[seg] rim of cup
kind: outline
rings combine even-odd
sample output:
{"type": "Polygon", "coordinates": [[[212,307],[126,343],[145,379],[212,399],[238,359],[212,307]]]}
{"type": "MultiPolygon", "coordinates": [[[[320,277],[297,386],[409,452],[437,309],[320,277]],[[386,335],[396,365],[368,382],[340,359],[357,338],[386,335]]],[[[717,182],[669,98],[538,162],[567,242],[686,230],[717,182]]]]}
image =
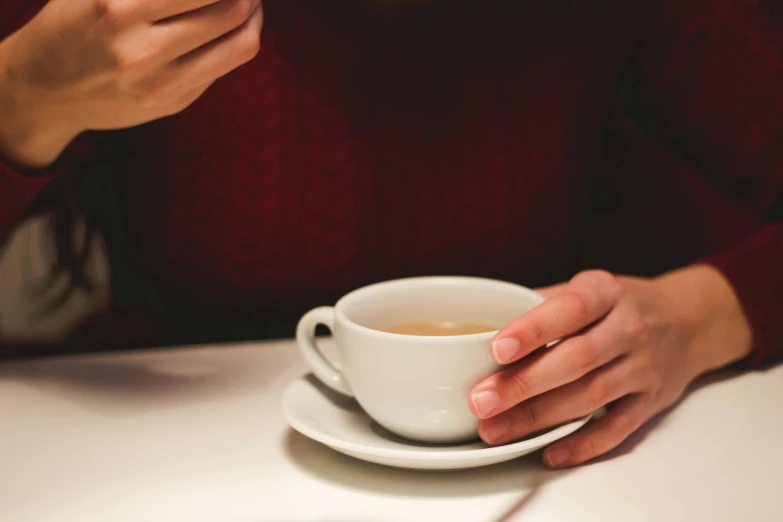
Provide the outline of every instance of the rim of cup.
{"type": "Polygon", "coordinates": [[[506,281],[496,279],[472,276],[438,275],[440,276],[421,276],[393,279],[367,285],[354,290],[341,297],[334,306],[337,322],[357,332],[389,339],[411,339],[419,343],[440,344],[449,344],[457,340],[465,341],[490,340],[498,333],[499,329],[490,331],[472,334],[427,336],[387,332],[359,324],[348,317],[345,312],[345,307],[352,301],[361,297],[366,294],[381,291],[386,288],[408,284],[422,283],[426,284],[431,283],[443,285],[451,285],[463,283],[490,285],[511,289],[532,298],[537,301],[536,306],[545,300],[540,294],[522,285],[506,281]]]}

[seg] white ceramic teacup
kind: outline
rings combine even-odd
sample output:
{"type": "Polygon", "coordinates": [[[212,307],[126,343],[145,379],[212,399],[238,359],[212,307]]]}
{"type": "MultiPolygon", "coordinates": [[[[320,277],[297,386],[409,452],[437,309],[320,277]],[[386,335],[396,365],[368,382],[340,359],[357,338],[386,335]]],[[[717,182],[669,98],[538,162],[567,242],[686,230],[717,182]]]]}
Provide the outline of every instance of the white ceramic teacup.
{"type": "Polygon", "coordinates": [[[528,288],[496,280],[467,277],[438,276],[401,279],[374,284],[354,291],[341,298],[334,307],[319,307],[304,315],[297,328],[297,341],[301,351],[317,378],[332,389],[356,399],[369,416],[386,429],[408,439],[432,443],[452,443],[477,438],[478,421],[469,410],[468,395],[473,386],[500,368],[490,355],[490,343],[496,331],[456,336],[424,336],[389,333],[378,330],[401,324],[444,321],[486,324],[499,328],[541,303],[543,298],[528,288]],[[315,330],[318,323],[330,327],[336,342],[342,371],[326,358],[316,345],[315,330]]]}

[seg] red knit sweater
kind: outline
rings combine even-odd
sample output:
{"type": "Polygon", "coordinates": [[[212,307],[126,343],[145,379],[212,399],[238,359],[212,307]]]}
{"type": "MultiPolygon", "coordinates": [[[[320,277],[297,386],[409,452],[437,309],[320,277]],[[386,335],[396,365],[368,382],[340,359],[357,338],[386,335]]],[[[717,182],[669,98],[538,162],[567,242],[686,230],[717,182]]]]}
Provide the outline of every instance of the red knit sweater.
{"type": "MultiPolygon", "coordinates": [[[[733,283],[753,327],[756,363],[783,352],[783,331],[776,324],[783,311],[783,224],[775,222],[783,195],[783,18],[771,0],[592,1],[436,1],[425,7],[381,15],[357,1],[267,0],[261,55],[217,84],[183,114],[125,131],[82,136],[50,170],[31,178],[0,162],[0,236],[5,237],[35,198],[56,177],[76,179],[100,152],[109,151],[108,171],[120,195],[118,229],[112,231],[116,315],[140,314],[161,324],[169,342],[209,339],[205,323],[224,325],[208,331],[218,337],[261,335],[263,323],[290,321],[309,306],[331,303],[341,293],[372,281],[417,274],[469,274],[503,278],[531,285],[553,282],[581,269],[596,267],[648,275],[703,259],[716,265],[733,283]]],[[[41,5],[20,1],[0,5],[0,35],[17,28],[41,5]]]]}

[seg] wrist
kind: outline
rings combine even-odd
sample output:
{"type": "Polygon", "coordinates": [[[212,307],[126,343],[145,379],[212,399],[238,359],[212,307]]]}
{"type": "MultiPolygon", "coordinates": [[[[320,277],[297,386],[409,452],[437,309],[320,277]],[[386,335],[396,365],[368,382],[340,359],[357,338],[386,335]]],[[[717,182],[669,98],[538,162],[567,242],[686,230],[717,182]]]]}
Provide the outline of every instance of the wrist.
{"type": "Polygon", "coordinates": [[[684,341],[683,348],[686,352],[686,361],[691,378],[695,378],[705,373],[722,368],[745,358],[751,353],[752,333],[739,301],[729,281],[714,267],[707,265],[694,265],[667,273],[654,280],[667,297],[667,301],[672,308],[673,316],[684,341]]]}
{"type": "Polygon", "coordinates": [[[47,167],[53,163],[78,133],[67,119],[53,117],[55,105],[41,96],[35,96],[31,89],[27,89],[14,75],[8,66],[9,62],[6,57],[11,55],[8,46],[12,44],[12,37],[0,43],[0,112],[4,116],[0,121],[0,156],[16,165],[26,169],[38,169],[47,167]]]}

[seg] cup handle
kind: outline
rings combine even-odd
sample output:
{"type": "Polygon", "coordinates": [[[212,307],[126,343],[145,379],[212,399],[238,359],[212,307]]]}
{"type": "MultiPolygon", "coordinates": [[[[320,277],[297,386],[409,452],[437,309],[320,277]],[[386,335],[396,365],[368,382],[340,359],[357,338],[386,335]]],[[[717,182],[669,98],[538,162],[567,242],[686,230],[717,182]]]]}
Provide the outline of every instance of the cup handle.
{"type": "Polygon", "coordinates": [[[316,377],[328,387],[348,397],[355,397],[343,373],[330,361],[326,358],[317,345],[315,334],[316,328],[320,323],[334,332],[335,312],[334,307],[320,307],[307,312],[300,320],[297,326],[296,335],[297,344],[302,355],[311,368],[316,377]]]}

